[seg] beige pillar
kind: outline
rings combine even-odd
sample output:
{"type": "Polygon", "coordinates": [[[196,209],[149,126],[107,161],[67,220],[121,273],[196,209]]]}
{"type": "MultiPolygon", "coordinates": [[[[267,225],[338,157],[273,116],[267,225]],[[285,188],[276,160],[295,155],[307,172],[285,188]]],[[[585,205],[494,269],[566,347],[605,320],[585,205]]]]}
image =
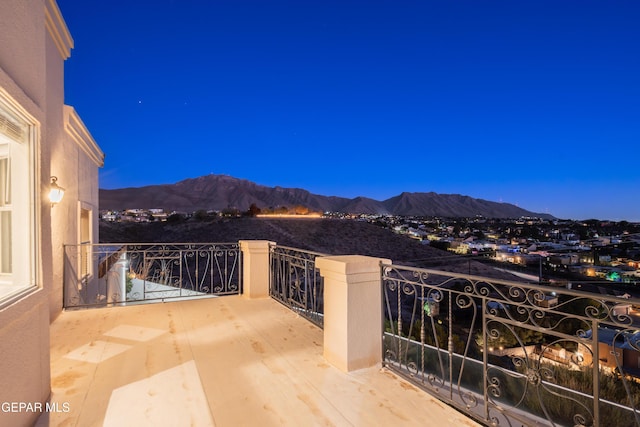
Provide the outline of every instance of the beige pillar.
{"type": "Polygon", "coordinates": [[[324,356],[327,361],[345,372],[378,365],[382,363],[382,322],[380,262],[391,263],[391,260],[355,255],[348,256],[316,257],[316,266],[324,280],[324,356]]]}
{"type": "Polygon", "coordinates": [[[241,240],[239,242],[243,257],[243,295],[248,298],[265,298],[269,296],[269,275],[270,271],[269,258],[269,249],[272,242],[264,240],[241,240]]]}

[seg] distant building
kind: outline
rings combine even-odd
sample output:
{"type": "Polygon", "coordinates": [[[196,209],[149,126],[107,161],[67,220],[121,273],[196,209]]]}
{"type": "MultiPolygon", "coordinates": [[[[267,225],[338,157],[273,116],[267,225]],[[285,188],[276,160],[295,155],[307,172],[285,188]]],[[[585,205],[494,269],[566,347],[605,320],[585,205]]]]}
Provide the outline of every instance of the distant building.
{"type": "MultiPolygon", "coordinates": [[[[640,341],[640,332],[633,333],[629,332],[606,328],[598,328],[598,342],[600,358],[600,365],[616,372],[621,370],[640,379],[640,352],[636,344],[640,341]]],[[[587,333],[587,338],[591,338],[592,334],[591,329],[587,333]]]]}
{"type": "Polygon", "coordinates": [[[100,218],[104,221],[111,222],[115,222],[119,219],[119,215],[118,212],[112,211],[105,211],[100,214],[100,218]]]}

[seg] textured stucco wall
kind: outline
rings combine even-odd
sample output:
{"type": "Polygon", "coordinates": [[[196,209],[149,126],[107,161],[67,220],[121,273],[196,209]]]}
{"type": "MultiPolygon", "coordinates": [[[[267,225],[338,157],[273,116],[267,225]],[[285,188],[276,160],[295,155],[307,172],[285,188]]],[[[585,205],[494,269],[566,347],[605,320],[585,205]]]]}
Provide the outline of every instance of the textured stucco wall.
{"type": "Polygon", "coordinates": [[[57,143],[51,157],[51,174],[57,176],[59,185],[65,188],[65,194],[62,202],[51,209],[52,228],[51,232],[52,250],[54,259],[50,297],[50,308],[52,321],[61,312],[63,299],[63,253],[65,244],[78,244],[80,237],[79,222],[81,205],[86,209],[91,209],[93,215],[92,234],[94,243],[98,243],[98,169],[96,165],[72,139],[64,130],[61,135],[54,133],[57,143]]]}
{"type": "MultiPolygon", "coordinates": [[[[57,176],[59,185],[66,189],[64,198],[60,204],[50,208],[49,216],[51,220],[51,240],[52,268],[51,272],[47,277],[51,280],[46,284],[49,292],[49,301],[51,321],[62,311],[63,253],[63,244],[73,242],[75,237],[75,216],[70,206],[74,205],[73,200],[75,195],[73,189],[75,161],[73,151],[67,149],[63,120],[64,92],[64,62],[51,38],[46,36],[46,64],[47,70],[46,103],[47,126],[44,134],[42,150],[42,170],[47,179],[47,187],[51,176],[57,176]]],[[[44,201],[48,202],[46,195],[44,201]]]]}
{"type": "MultiPolygon", "coordinates": [[[[36,125],[39,136],[36,143],[35,194],[34,200],[37,219],[36,241],[37,289],[14,301],[0,303],[0,400],[0,426],[31,426],[41,414],[32,410],[49,398],[51,381],[49,323],[62,311],[63,277],[63,244],[78,243],[79,206],[92,207],[97,220],[98,199],[98,166],[95,161],[97,148],[93,151],[94,161],[65,130],[64,87],[64,62],[73,43],[54,0],[2,0],[0,19],[0,87],[12,106],[24,111],[36,125]],[[57,176],[59,185],[67,189],[62,203],[54,207],[49,204],[48,193],[51,176],[57,176]],[[23,411],[21,405],[27,405],[23,411]]],[[[94,237],[97,241],[97,221],[93,225],[94,237]]]]}
{"type": "MultiPolygon", "coordinates": [[[[48,399],[50,392],[49,312],[46,292],[40,290],[0,311],[0,355],[0,378],[2,378],[2,387],[0,387],[0,405],[15,402],[29,403],[44,402],[48,399]]],[[[0,412],[0,426],[31,426],[41,413],[36,412],[20,411],[6,411],[6,405],[0,412]]]]}
{"type": "Polygon", "coordinates": [[[36,257],[38,289],[11,303],[0,306],[0,377],[2,381],[0,394],[0,426],[31,426],[41,413],[27,410],[14,411],[9,405],[14,403],[30,404],[43,403],[48,399],[50,392],[50,357],[49,326],[51,301],[62,297],[53,295],[52,290],[58,291],[54,285],[54,272],[62,269],[62,257],[60,252],[56,252],[52,239],[53,230],[58,230],[67,219],[52,215],[47,196],[52,166],[51,161],[52,153],[57,152],[63,143],[62,113],[64,92],[63,83],[63,58],[50,39],[45,24],[45,2],[41,0],[2,0],[2,11],[0,15],[0,86],[20,108],[24,110],[38,122],[39,137],[36,144],[37,154],[35,169],[36,185],[35,206],[38,225],[36,240],[38,248],[36,257]]]}
{"type": "Polygon", "coordinates": [[[45,96],[45,86],[46,82],[45,75],[46,69],[44,65],[45,53],[45,47],[43,43],[45,31],[44,16],[44,5],[43,0],[2,0],[2,13],[0,13],[0,66],[20,88],[22,92],[41,108],[44,108],[45,96]]]}

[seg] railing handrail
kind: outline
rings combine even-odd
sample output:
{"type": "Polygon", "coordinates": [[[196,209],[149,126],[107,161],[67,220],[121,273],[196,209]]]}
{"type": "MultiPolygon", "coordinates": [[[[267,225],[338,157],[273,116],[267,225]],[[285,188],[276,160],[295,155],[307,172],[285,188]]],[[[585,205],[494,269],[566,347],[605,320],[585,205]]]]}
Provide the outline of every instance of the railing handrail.
{"type": "Polygon", "coordinates": [[[271,243],[271,248],[276,248],[297,252],[304,253],[316,256],[316,257],[320,257],[331,256],[330,254],[304,249],[286,246],[277,244],[278,243],[271,243]]]}
{"type": "Polygon", "coordinates": [[[99,243],[79,243],[63,244],[63,247],[105,247],[112,246],[116,247],[129,246],[151,246],[166,245],[183,246],[206,245],[238,245],[238,242],[103,242],[99,243]]]}
{"type": "MultiPolygon", "coordinates": [[[[563,286],[555,286],[530,282],[511,281],[507,280],[467,274],[407,266],[390,263],[381,263],[381,268],[399,268],[403,270],[419,273],[424,273],[439,276],[447,276],[453,279],[461,279],[473,282],[481,283],[496,284],[506,286],[515,286],[529,290],[536,291],[545,290],[551,292],[556,292],[561,291],[563,294],[578,297],[592,298],[609,302],[618,303],[626,303],[634,305],[640,305],[640,298],[631,297],[627,298],[623,298],[602,294],[597,294],[585,291],[570,289],[563,286]]],[[[572,284],[591,283],[584,281],[571,281],[572,284]]],[[[615,284],[615,282],[607,282],[610,284],[615,284]]],[[[416,280],[416,284],[421,283],[416,280]]]]}

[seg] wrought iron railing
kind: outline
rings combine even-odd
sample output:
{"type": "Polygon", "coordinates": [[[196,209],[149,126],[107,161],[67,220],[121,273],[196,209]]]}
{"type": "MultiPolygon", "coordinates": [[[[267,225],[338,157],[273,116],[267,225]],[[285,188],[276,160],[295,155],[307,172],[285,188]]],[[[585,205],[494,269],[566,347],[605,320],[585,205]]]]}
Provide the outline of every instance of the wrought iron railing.
{"type": "Polygon", "coordinates": [[[241,264],[242,258],[238,243],[190,243],[124,244],[111,243],[101,244],[65,245],[64,282],[64,308],[113,305],[120,305],[128,303],[179,298],[235,294],[241,293],[242,283],[241,264]]]}
{"type": "Polygon", "coordinates": [[[319,253],[281,246],[274,245],[270,247],[270,296],[280,302],[318,326],[322,327],[324,318],[323,291],[323,281],[315,264],[316,257],[327,255],[319,253]]]}
{"type": "Polygon", "coordinates": [[[490,425],[640,426],[640,300],[628,300],[558,288],[544,287],[443,272],[382,264],[382,276],[385,331],[383,335],[384,365],[480,422],[490,425]]]}

